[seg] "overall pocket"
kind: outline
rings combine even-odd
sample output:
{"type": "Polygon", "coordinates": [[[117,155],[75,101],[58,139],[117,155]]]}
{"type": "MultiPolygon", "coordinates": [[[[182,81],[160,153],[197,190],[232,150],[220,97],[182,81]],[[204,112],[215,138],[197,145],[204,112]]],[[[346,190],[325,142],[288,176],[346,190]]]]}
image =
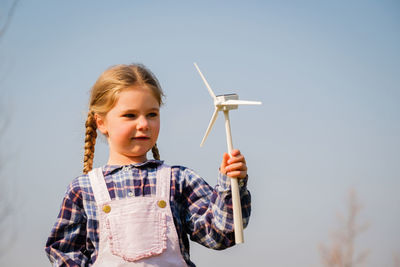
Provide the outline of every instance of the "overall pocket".
{"type": "Polygon", "coordinates": [[[107,223],[106,227],[109,229],[109,233],[111,252],[115,255],[123,258],[124,260],[133,262],[145,258],[161,254],[166,248],[167,235],[166,237],[167,225],[165,213],[154,211],[141,214],[135,213],[127,213],[122,216],[121,215],[115,216],[110,215],[107,219],[107,223]]]}

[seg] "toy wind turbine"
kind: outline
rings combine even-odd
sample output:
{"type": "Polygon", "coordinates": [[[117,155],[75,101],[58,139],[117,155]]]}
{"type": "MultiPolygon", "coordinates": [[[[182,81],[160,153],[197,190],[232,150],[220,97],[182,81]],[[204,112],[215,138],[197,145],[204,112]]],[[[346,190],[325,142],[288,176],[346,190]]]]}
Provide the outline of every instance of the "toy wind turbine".
{"type": "MultiPolygon", "coordinates": [[[[233,148],[231,132],[229,115],[229,111],[234,109],[238,109],[238,105],[260,105],[262,102],[254,101],[249,101],[239,100],[238,94],[228,94],[220,95],[216,96],[209,85],[196,63],[194,63],[195,66],[206,86],[210,94],[214,101],[215,109],[205,134],[200,146],[202,146],[207,138],[217,118],[219,110],[224,112],[226,133],[228,150],[229,154],[230,155],[233,148]]],[[[236,244],[243,243],[243,227],[241,207],[239,191],[238,179],[231,179],[231,184],[232,196],[234,224],[235,240],[236,244]]]]}

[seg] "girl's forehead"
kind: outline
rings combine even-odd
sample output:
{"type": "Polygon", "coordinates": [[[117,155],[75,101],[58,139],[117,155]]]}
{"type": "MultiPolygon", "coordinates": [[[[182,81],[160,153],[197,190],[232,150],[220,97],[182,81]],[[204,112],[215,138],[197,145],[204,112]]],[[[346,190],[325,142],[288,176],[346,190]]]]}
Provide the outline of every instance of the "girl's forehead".
{"type": "Polygon", "coordinates": [[[134,87],[130,87],[121,91],[119,94],[117,102],[115,107],[124,109],[129,108],[127,109],[143,107],[148,108],[159,108],[159,104],[157,99],[154,95],[153,91],[145,86],[136,86],[134,87]]]}

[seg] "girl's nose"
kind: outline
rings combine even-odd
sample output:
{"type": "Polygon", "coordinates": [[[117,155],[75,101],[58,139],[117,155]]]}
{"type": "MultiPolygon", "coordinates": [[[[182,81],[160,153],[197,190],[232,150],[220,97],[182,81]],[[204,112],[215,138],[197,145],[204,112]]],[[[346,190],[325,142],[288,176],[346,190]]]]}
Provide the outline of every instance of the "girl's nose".
{"type": "Polygon", "coordinates": [[[147,118],[145,116],[141,116],[138,118],[137,129],[140,130],[147,130],[149,125],[148,122],[147,118]]]}

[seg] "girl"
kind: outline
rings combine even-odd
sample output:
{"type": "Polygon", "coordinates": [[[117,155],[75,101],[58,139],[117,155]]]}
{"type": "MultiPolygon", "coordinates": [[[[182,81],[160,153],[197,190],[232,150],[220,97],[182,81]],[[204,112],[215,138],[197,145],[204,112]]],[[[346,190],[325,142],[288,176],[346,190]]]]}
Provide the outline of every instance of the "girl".
{"type": "Polygon", "coordinates": [[[240,186],[243,221],[246,227],[250,214],[250,194],[246,188],[247,180],[247,169],[245,160],[238,150],[234,150],[230,156],[224,153],[217,184],[213,189],[191,169],[180,166],[167,166],[161,161],[156,143],[160,127],[160,109],[163,93],[157,80],[151,72],[142,65],[117,65],[105,71],[99,78],[92,88],[86,125],[86,131],[83,174],[72,181],[65,194],[59,215],[48,239],[45,250],[53,266],[196,266],[190,259],[188,238],[210,248],[220,250],[234,245],[233,220],[229,177],[240,179],[240,186]],[[109,159],[107,165],[92,170],[94,151],[97,134],[96,130],[106,136],[109,147],[109,159]],[[152,150],[154,160],[147,160],[148,150],[152,150]]]}

